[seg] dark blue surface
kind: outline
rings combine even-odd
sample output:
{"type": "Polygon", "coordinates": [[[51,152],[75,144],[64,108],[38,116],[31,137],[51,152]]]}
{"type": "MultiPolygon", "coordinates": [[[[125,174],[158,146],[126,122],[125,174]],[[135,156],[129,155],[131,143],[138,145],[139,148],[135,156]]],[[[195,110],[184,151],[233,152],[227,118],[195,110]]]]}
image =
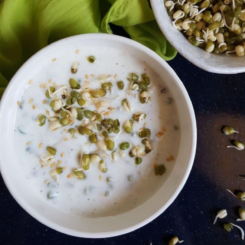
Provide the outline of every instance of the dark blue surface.
{"type": "MultiPolygon", "coordinates": [[[[172,235],[176,235],[188,245],[218,245],[237,245],[244,244],[240,238],[240,232],[236,229],[229,233],[222,229],[223,222],[231,222],[236,223],[237,213],[237,207],[243,203],[236,199],[225,190],[227,188],[232,190],[239,189],[245,190],[245,181],[239,179],[236,174],[245,174],[245,152],[226,148],[230,139],[239,139],[245,142],[245,95],[245,78],[244,74],[232,75],[220,75],[208,73],[197,68],[179,55],[169,63],[183,82],[190,96],[196,113],[198,132],[198,141],[196,158],[189,179],[178,197],[174,202],[165,212],[152,222],[137,231],[115,238],[101,239],[84,239],[71,237],[55,231],[41,224],[24,211],[11,196],[1,177],[0,180],[0,244],[4,245],[27,244],[43,245],[48,244],[65,244],[80,245],[95,244],[126,245],[151,244],[155,245],[166,244],[172,235]],[[220,129],[223,124],[232,125],[242,133],[238,135],[228,136],[221,134],[220,129]],[[216,212],[221,209],[227,209],[228,217],[223,220],[219,220],[216,225],[212,225],[216,212]]],[[[245,222],[238,223],[245,229],[245,222]]]]}

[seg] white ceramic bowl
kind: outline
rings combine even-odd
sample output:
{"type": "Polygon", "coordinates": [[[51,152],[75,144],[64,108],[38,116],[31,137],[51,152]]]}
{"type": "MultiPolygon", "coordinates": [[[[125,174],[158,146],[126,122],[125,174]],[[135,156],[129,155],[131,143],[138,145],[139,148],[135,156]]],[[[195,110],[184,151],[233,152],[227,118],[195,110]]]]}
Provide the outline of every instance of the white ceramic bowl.
{"type": "Polygon", "coordinates": [[[245,72],[245,61],[244,57],[230,56],[222,55],[216,55],[205,51],[200,48],[191,45],[183,34],[175,28],[173,27],[172,22],[167,12],[164,4],[164,0],[151,0],[151,5],[154,12],[155,17],[160,28],[162,32],[167,39],[175,48],[179,53],[192,63],[200,68],[209,72],[224,74],[234,74],[238,73],[245,72]]]}
{"type": "Polygon", "coordinates": [[[12,195],[21,206],[31,215],[42,223],[56,230],[73,236],[94,238],[111,237],[129,232],[141,227],[151,221],[163,212],[175,199],[183,187],[188,177],[193,164],[196,146],[196,123],[193,108],[188,95],[182,83],[175,73],[164,60],[152,51],[138,43],[122,37],[105,34],[88,34],[67,38],[52,44],[38,52],[25,63],[14,76],[8,86],[2,98],[0,110],[0,151],[1,173],[8,188],[12,195]],[[175,99],[179,113],[180,120],[181,134],[180,150],[174,167],[169,177],[164,184],[153,197],[140,206],[126,213],[114,217],[98,218],[92,218],[76,217],[65,214],[53,208],[48,207],[43,201],[36,196],[32,196],[28,190],[28,184],[23,180],[14,151],[10,138],[13,133],[14,120],[17,108],[16,102],[20,97],[26,87],[28,79],[34,75],[46,62],[68,50],[74,50],[82,45],[83,47],[90,46],[98,46],[102,48],[111,47],[117,48],[131,53],[137,58],[147,60],[149,65],[165,80],[166,84],[171,91],[175,99]]]}

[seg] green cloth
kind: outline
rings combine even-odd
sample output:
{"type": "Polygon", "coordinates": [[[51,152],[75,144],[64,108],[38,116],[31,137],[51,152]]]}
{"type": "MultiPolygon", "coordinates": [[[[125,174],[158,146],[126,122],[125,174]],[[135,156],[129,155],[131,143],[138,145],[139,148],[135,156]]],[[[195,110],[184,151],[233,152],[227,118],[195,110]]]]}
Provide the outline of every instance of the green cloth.
{"type": "Polygon", "coordinates": [[[175,49],[171,46],[163,35],[159,28],[157,24],[152,10],[151,9],[147,0],[108,0],[113,4],[103,19],[101,25],[101,29],[103,32],[112,33],[109,23],[116,24],[114,25],[122,26],[129,35],[131,39],[135,40],[148,47],[154,51],[164,59],[169,60],[173,59],[177,53],[175,49]]]}
{"type": "Polygon", "coordinates": [[[174,58],[177,52],[174,49],[166,40],[157,25],[152,11],[147,0],[4,0],[0,2],[0,97],[8,82],[23,63],[31,56],[39,50],[53,42],[66,37],[79,34],[104,32],[112,33],[109,23],[123,27],[132,39],[139,42],[153,50],[166,60],[170,60],[174,58]]]}

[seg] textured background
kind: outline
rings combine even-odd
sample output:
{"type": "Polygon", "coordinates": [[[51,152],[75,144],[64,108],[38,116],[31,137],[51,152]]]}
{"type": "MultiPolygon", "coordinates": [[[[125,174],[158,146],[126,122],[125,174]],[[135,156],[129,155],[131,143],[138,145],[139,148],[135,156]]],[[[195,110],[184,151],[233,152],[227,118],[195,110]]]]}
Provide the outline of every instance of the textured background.
{"type": "MultiPolygon", "coordinates": [[[[224,222],[235,222],[237,215],[237,207],[243,203],[229,194],[225,189],[238,190],[245,190],[245,182],[237,177],[238,174],[245,174],[245,152],[226,148],[230,139],[239,139],[245,143],[245,78],[244,74],[232,75],[220,75],[208,73],[197,68],[179,55],[169,63],[183,82],[191,98],[197,118],[198,137],[196,158],[189,179],[178,197],[174,202],[165,212],[152,222],[140,229],[120,237],[105,239],[84,239],[71,237],[55,231],[41,224],[24,211],[11,196],[0,175],[0,244],[7,245],[21,245],[32,244],[39,245],[51,244],[56,245],[60,244],[85,245],[90,244],[131,245],[146,244],[161,245],[166,244],[172,235],[176,235],[188,245],[237,245],[244,244],[240,238],[240,232],[236,229],[228,233],[221,227],[224,222]],[[221,134],[220,129],[223,124],[234,126],[241,133],[232,137],[221,134]],[[212,225],[216,212],[221,209],[227,209],[229,216],[223,220],[219,220],[216,225],[212,225]]],[[[124,35],[123,31],[115,28],[115,33],[124,35]]],[[[245,222],[238,223],[245,229],[245,222]]]]}

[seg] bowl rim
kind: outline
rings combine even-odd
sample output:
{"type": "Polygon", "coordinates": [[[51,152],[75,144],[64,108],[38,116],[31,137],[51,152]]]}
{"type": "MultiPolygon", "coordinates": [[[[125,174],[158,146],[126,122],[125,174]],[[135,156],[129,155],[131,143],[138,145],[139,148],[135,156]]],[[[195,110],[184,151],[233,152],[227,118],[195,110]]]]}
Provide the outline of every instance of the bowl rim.
{"type": "MultiPolygon", "coordinates": [[[[158,11],[159,5],[157,1],[160,1],[158,0],[149,0],[151,1],[151,5],[155,18],[157,22],[158,26],[165,37],[168,41],[177,51],[179,53],[186,59],[194,65],[200,68],[201,69],[211,73],[222,74],[236,74],[241,73],[245,71],[245,67],[241,67],[231,68],[223,67],[225,68],[210,65],[206,62],[203,62],[198,59],[194,61],[191,57],[190,55],[178,48],[173,39],[162,23],[162,17],[158,11]]],[[[193,49],[197,47],[192,46],[189,42],[187,42],[193,49]]],[[[202,54],[206,54],[205,50],[199,49],[204,53],[202,54]]],[[[164,4],[164,0],[162,0],[162,4],[165,8],[164,4]]],[[[170,21],[170,17],[169,19],[165,21],[170,21]]],[[[239,58],[245,58],[243,57],[236,57],[239,58]]],[[[210,53],[210,55],[215,55],[211,53],[210,53]]],[[[167,10],[166,13],[167,15],[167,10]]]]}
{"type": "Polygon", "coordinates": [[[196,120],[194,111],[192,103],[186,90],[183,84],[172,68],[159,56],[154,52],[148,48],[137,42],[127,38],[119,36],[107,34],[95,33],[97,34],[82,34],[70,37],[65,38],[55,42],[47,46],[36,53],[25,62],[19,69],[15,74],[9,83],[4,93],[0,102],[0,116],[1,118],[2,109],[7,96],[9,91],[10,90],[22,69],[34,60],[39,58],[39,54],[45,51],[52,49],[52,47],[58,43],[64,43],[77,38],[84,39],[103,39],[123,43],[130,46],[137,48],[140,52],[144,52],[151,57],[157,61],[160,65],[165,67],[165,68],[173,78],[180,89],[183,95],[187,105],[191,122],[191,128],[192,136],[191,140],[192,144],[190,153],[189,162],[184,175],[179,185],[175,191],[166,203],[157,211],[147,218],[136,224],[126,228],[113,231],[109,232],[83,232],[74,230],[70,228],[63,227],[63,226],[53,222],[46,218],[36,212],[34,208],[29,205],[15,189],[11,183],[10,177],[9,179],[7,172],[5,172],[3,167],[1,167],[3,163],[0,162],[1,172],[4,181],[7,188],[13,197],[20,206],[30,215],[41,223],[57,231],[61,232],[65,234],[70,235],[77,237],[90,238],[105,238],[112,237],[128,233],[140,228],[153,220],[169,207],[179,194],[186,182],[192,168],[194,160],[196,149],[197,135],[196,120]]]}

